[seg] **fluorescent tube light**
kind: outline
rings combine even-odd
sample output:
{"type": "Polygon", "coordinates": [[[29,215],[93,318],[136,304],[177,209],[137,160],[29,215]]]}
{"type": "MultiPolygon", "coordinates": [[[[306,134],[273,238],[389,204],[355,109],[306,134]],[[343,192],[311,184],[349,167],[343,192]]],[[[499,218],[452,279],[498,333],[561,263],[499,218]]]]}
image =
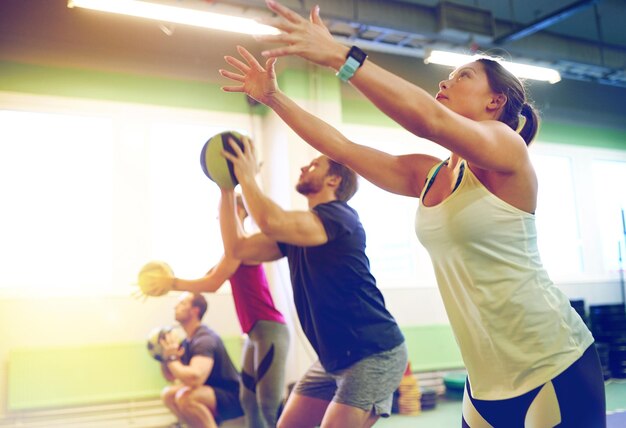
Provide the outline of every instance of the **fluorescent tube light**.
{"type": "Polygon", "coordinates": [[[455,67],[472,62],[480,58],[488,58],[496,60],[504,67],[519,78],[531,79],[535,80],[546,81],[553,84],[561,80],[561,77],[558,71],[549,68],[530,65],[511,62],[501,60],[484,55],[468,55],[449,52],[437,50],[433,50],[428,54],[424,60],[425,64],[432,63],[455,67]]]}
{"type": "Polygon", "coordinates": [[[239,33],[255,35],[270,34],[279,34],[279,31],[272,27],[260,24],[252,19],[190,9],[136,0],[68,0],[68,8],[76,7],[151,19],[163,22],[168,22],[239,33]]]}

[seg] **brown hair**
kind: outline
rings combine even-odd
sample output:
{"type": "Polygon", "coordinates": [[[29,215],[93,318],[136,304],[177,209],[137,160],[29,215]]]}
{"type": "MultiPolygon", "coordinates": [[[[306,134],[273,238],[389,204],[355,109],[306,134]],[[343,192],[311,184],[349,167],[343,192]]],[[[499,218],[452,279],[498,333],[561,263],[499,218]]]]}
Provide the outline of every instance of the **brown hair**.
{"type": "Polygon", "coordinates": [[[351,169],[328,158],[329,169],[327,175],[334,175],[341,178],[341,182],[335,191],[335,195],[338,200],[345,202],[352,198],[358,189],[358,181],[357,174],[351,169]]]}
{"type": "Polygon", "coordinates": [[[490,87],[494,92],[504,94],[507,99],[502,112],[498,120],[506,124],[513,129],[517,131],[519,125],[520,115],[524,116],[525,122],[522,128],[519,132],[528,145],[532,142],[536,135],[539,125],[539,117],[534,107],[527,101],[526,92],[524,86],[520,80],[507,70],[497,61],[486,58],[481,58],[476,60],[483,65],[490,87]]]}
{"type": "Polygon", "coordinates": [[[202,319],[208,308],[208,304],[205,298],[199,293],[193,293],[193,297],[191,303],[192,307],[195,307],[199,309],[198,313],[199,317],[199,320],[203,320],[202,319]]]}

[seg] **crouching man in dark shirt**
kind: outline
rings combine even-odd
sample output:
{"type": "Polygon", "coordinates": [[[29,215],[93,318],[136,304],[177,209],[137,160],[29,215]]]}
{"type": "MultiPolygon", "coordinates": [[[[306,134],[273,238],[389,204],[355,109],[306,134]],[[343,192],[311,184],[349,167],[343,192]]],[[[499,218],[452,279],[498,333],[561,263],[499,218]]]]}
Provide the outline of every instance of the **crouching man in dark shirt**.
{"type": "Polygon", "coordinates": [[[161,342],[163,349],[162,371],[165,378],[174,384],[164,388],[162,398],[166,406],[182,421],[194,428],[210,428],[217,427],[221,421],[238,417],[244,415],[239,400],[239,375],[225,349],[223,342],[216,332],[200,322],[207,309],[207,302],[201,294],[183,293],[175,308],[175,317],[185,331],[187,336],[180,347],[174,337],[167,335],[161,342]]]}

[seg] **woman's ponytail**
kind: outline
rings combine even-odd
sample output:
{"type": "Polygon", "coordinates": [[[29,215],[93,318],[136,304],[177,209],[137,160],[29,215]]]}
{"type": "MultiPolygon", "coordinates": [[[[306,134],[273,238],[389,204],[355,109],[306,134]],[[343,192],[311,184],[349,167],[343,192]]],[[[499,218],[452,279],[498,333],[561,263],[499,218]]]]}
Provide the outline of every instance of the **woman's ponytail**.
{"type": "Polygon", "coordinates": [[[490,87],[495,93],[504,94],[507,100],[501,113],[498,120],[506,124],[512,129],[518,132],[528,145],[532,142],[537,133],[539,125],[539,116],[535,108],[527,102],[526,92],[523,83],[509,71],[502,66],[499,62],[492,59],[484,58],[476,60],[481,63],[485,70],[490,87]]]}
{"type": "Polygon", "coordinates": [[[525,101],[521,109],[521,115],[525,118],[525,122],[522,128],[519,132],[520,136],[524,139],[528,146],[534,139],[537,133],[539,126],[539,117],[534,107],[525,101]]]}

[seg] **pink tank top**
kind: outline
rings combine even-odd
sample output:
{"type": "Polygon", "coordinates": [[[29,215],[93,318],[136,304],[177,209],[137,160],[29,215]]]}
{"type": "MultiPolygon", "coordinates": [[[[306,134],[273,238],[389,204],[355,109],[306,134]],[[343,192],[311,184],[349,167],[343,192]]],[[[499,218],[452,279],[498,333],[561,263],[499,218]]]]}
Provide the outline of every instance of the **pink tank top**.
{"type": "Polygon", "coordinates": [[[262,265],[245,265],[241,264],[237,270],[230,278],[231,287],[236,310],[243,333],[247,333],[252,329],[256,322],[261,320],[272,321],[285,324],[284,316],[276,308],[273,301],[263,267],[262,265]]]}

